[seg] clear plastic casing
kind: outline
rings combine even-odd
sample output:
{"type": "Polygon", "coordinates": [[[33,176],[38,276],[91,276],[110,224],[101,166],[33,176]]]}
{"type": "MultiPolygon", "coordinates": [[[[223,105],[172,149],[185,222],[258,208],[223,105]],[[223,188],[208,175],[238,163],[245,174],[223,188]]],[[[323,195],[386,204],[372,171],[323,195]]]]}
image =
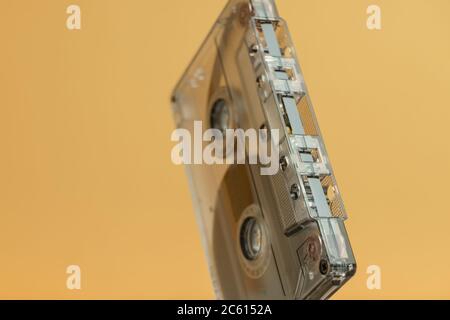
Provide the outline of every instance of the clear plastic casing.
{"type": "Polygon", "coordinates": [[[196,121],[202,121],[205,130],[221,115],[227,128],[256,129],[263,128],[280,130],[279,139],[271,142],[278,147],[280,154],[280,169],[276,175],[260,175],[260,165],[239,164],[219,165],[186,165],[190,186],[217,297],[227,299],[326,299],[341,287],[356,272],[356,265],[343,222],[347,217],[303,78],[286,24],[279,16],[272,0],[230,0],[174,91],[172,104],[177,127],[185,129],[194,135],[196,121]]]}

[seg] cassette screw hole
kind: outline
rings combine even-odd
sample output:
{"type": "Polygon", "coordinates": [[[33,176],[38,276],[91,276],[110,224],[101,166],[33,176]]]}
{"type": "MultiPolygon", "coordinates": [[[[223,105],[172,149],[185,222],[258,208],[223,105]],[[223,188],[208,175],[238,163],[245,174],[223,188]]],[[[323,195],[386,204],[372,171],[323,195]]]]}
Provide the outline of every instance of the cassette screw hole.
{"type": "Polygon", "coordinates": [[[259,88],[263,88],[265,84],[266,80],[266,79],[265,75],[262,75],[257,78],[257,83],[259,87],[259,88]]]}
{"type": "Polygon", "coordinates": [[[329,271],[329,265],[327,261],[323,259],[322,259],[319,264],[319,270],[321,274],[326,275],[329,271]]]}
{"type": "Polygon", "coordinates": [[[289,165],[289,161],[287,157],[286,156],[282,156],[280,159],[280,167],[282,171],[286,171],[286,169],[287,169],[289,165]]]}
{"type": "Polygon", "coordinates": [[[293,184],[291,187],[290,194],[292,199],[294,200],[298,200],[300,196],[300,189],[298,185],[299,184],[293,184]]]}

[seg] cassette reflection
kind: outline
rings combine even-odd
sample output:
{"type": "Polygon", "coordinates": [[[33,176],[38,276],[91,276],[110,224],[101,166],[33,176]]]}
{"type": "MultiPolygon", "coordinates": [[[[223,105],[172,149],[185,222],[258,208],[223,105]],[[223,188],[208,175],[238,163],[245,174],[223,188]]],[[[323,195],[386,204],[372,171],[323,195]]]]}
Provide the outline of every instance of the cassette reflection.
{"type": "Polygon", "coordinates": [[[192,193],[217,297],[227,299],[326,299],[339,289],[356,272],[356,264],[344,225],[347,217],[312,108],[286,24],[279,16],[273,0],[230,0],[194,59],[173,92],[172,103],[177,127],[194,133],[194,126],[198,121],[223,133],[228,129],[256,130],[266,128],[271,132],[276,129],[279,134],[267,136],[272,152],[277,151],[277,170],[271,175],[261,175],[262,163],[197,165],[193,164],[186,166],[192,193]]]}

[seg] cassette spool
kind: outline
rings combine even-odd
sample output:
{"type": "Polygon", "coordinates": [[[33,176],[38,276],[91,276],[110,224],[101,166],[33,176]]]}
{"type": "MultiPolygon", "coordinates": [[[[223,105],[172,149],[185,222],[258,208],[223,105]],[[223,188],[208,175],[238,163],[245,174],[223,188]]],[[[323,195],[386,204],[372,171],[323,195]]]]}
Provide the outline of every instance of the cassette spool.
{"type": "Polygon", "coordinates": [[[260,175],[261,164],[239,164],[187,165],[186,170],[217,297],[225,299],[327,299],[355,274],[356,264],[344,224],[347,217],[312,107],[286,24],[279,16],[273,0],[230,0],[173,93],[172,104],[177,127],[195,133],[195,122],[200,121],[207,127],[222,131],[239,128],[244,130],[266,128],[280,132],[278,138],[269,137],[279,152],[279,169],[275,175],[260,175]]]}

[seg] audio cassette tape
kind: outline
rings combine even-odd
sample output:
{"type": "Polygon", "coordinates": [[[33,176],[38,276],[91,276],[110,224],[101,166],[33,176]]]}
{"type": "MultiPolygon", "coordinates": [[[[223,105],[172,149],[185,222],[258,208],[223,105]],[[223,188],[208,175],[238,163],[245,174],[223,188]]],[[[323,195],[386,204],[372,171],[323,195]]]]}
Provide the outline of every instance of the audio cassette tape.
{"type": "Polygon", "coordinates": [[[273,0],[230,0],[220,15],[206,39],[174,90],[172,97],[172,106],[179,137],[183,133],[195,141],[183,141],[180,156],[186,166],[189,183],[216,294],[219,299],[326,299],[342,287],[356,272],[356,264],[344,224],[347,216],[322,138],[285,21],[280,18],[273,0]],[[265,149],[266,157],[262,157],[259,149],[265,149]],[[208,153],[214,160],[203,158],[208,153]],[[255,144],[259,151],[252,151],[255,144]]]}

